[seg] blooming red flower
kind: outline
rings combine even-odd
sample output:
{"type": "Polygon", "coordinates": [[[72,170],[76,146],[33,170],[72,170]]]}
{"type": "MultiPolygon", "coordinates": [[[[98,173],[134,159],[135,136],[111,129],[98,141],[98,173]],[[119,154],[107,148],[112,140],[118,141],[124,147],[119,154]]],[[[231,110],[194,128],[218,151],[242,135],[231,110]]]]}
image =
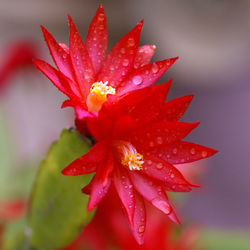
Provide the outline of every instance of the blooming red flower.
{"type": "Polygon", "coordinates": [[[181,97],[165,103],[166,95],[170,85],[170,81],[165,84],[152,86],[134,91],[117,99],[115,96],[109,96],[107,101],[102,106],[97,118],[87,120],[88,129],[97,141],[90,151],[72,163],[61,172],[66,175],[78,175],[96,172],[90,184],[83,189],[83,193],[90,193],[88,207],[89,211],[99,204],[106,195],[112,183],[113,184],[125,209],[132,232],[138,243],[142,245],[145,228],[146,215],[145,214],[144,199],[163,212],[172,220],[177,223],[179,222],[165,192],[165,191],[182,192],[189,192],[192,187],[198,187],[187,181],[181,173],[173,164],[187,163],[208,157],[216,153],[215,150],[181,140],[186,136],[199,124],[178,122],[192,99],[193,95],[181,97]]]}
{"type": "Polygon", "coordinates": [[[69,47],[63,43],[58,43],[46,29],[42,27],[44,36],[52,57],[58,69],[57,70],[45,62],[40,60],[35,60],[36,65],[52,82],[57,88],[70,98],[63,103],[62,107],[73,106],[75,110],[78,119],[82,119],[95,116],[101,108],[103,103],[107,100],[107,95],[113,95],[120,96],[130,91],[148,86],[155,82],[178,58],[169,59],[152,63],[148,63],[153,55],[155,49],[155,45],[146,45],[138,48],[141,29],[142,29],[143,21],[137,24],[129,33],[122,37],[107,56],[107,42],[108,38],[107,31],[106,19],[103,7],[100,5],[90,25],[86,39],[85,44],[83,43],[73,22],[69,15],[70,32],[69,47]]]}

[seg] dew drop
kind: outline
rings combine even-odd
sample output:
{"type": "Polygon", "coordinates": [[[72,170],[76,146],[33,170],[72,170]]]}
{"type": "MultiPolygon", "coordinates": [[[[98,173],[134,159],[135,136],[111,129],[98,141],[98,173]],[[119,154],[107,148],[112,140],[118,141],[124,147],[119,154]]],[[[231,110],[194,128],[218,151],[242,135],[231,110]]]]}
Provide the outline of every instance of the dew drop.
{"type": "Polygon", "coordinates": [[[167,202],[159,198],[156,198],[152,200],[152,204],[156,207],[158,208],[166,214],[169,214],[171,212],[171,208],[169,206],[167,202]]]}
{"type": "Polygon", "coordinates": [[[98,19],[99,21],[103,21],[105,17],[104,16],[102,13],[100,15],[99,13],[98,19]]]}
{"type": "Polygon", "coordinates": [[[63,54],[62,58],[63,56],[63,59],[65,59],[67,58],[67,54],[63,54]]]}
{"type": "Polygon", "coordinates": [[[157,169],[161,170],[163,168],[163,164],[161,163],[159,163],[156,165],[157,169]]]}
{"type": "Polygon", "coordinates": [[[140,85],[142,82],[142,77],[138,75],[136,76],[134,76],[132,81],[134,81],[132,82],[136,85],[140,85]]]}
{"type": "Polygon", "coordinates": [[[152,161],[150,160],[148,160],[147,163],[148,165],[152,165],[152,161]]]}
{"type": "Polygon", "coordinates": [[[145,230],[145,226],[141,225],[143,226],[139,226],[138,231],[139,233],[143,233],[145,230]]]}
{"type": "Polygon", "coordinates": [[[99,28],[99,30],[104,30],[104,25],[101,25],[97,28],[99,28]]]}
{"type": "Polygon", "coordinates": [[[177,148],[174,148],[173,150],[173,154],[177,154],[177,148]]]}
{"type": "Polygon", "coordinates": [[[120,51],[122,54],[125,54],[126,51],[125,48],[121,48],[120,51]]]}
{"type": "Polygon", "coordinates": [[[129,61],[128,59],[124,59],[122,65],[126,67],[127,65],[128,67],[129,61]]]}
{"type": "Polygon", "coordinates": [[[155,74],[159,72],[159,66],[157,64],[153,63],[151,70],[153,74],[155,74]]]}
{"type": "Polygon", "coordinates": [[[163,142],[163,141],[162,137],[157,137],[157,142],[160,146],[163,142]]]}
{"type": "Polygon", "coordinates": [[[207,151],[202,151],[201,155],[202,155],[203,158],[206,158],[208,154],[207,151]]]}
{"type": "Polygon", "coordinates": [[[135,42],[133,38],[129,38],[128,41],[128,46],[132,47],[133,46],[135,45],[135,42]]]}
{"type": "Polygon", "coordinates": [[[191,148],[190,152],[193,156],[196,152],[195,148],[191,148]]]}
{"type": "Polygon", "coordinates": [[[172,177],[172,179],[176,176],[172,173],[170,176],[171,179],[172,177]]]}
{"type": "Polygon", "coordinates": [[[116,70],[115,69],[113,65],[112,65],[108,68],[112,71],[116,70]]]}

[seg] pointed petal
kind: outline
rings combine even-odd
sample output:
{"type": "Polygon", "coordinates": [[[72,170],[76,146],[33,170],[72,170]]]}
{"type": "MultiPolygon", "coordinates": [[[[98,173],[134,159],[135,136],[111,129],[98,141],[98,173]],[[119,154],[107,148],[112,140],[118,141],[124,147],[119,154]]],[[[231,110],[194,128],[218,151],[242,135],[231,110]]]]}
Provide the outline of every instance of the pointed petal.
{"type": "Polygon", "coordinates": [[[144,242],[144,236],[146,225],[146,212],[144,202],[141,196],[136,193],[135,194],[135,209],[134,213],[133,224],[130,224],[130,228],[135,239],[139,245],[142,245],[144,242]]]}
{"type": "Polygon", "coordinates": [[[114,173],[113,179],[116,190],[125,209],[130,223],[132,224],[133,222],[135,206],[134,190],[127,171],[123,169],[121,168],[123,167],[117,167],[116,171],[114,173]]]}
{"type": "Polygon", "coordinates": [[[164,104],[162,108],[158,117],[159,120],[164,121],[178,121],[182,116],[185,112],[187,108],[192,100],[194,95],[187,95],[189,96],[185,96],[178,98],[174,99],[164,104]]]}
{"type": "Polygon", "coordinates": [[[89,92],[89,90],[91,85],[94,81],[94,69],[88,53],[86,49],[72,20],[70,16],[68,16],[70,28],[70,33],[69,48],[71,61],[74,69],[75,74],[82,96],[86,98],[89,92]]]}
{"type": "Polygon", "coordinates": [[[96,73],[99,72],[101,66],[103,62],[106,57],[107,49],[108,36],[107,29],[106,18],[103,7],[100,5],[89,27],[88,33],[86,39],[86,43],[85,45],[93,64],[96,73]]]}
{"type": "Polygon", "coordinates": [[[67,79],[65,76],[50,65],[47,63],[41,60],[34,60],[35,65],[54,85],[56,87],[62,92],[66,95],[72,98],[74,98],[70,84],[71,85],[73,85],[73,83],[68,81],[70,81],[70,79],[67,79]]]}
{"type": "Polygon", "coordinates": [[[172,184],[179,185],[177,184],[184,185],[189,185],[189,182],[185,180],[184,176],[181,173],[181,172],[172,165],[167,162],[166,161],[154,156],[150,155],[151,156],[145,156],[144,159],[143,170],[141,171],[150,177],[160,181],[172,184]]]}
{"type": "Polygon", "coordinates": [[[134,70],[129,73],[124,80],[122,84],[117,91],[117,95],[121,95],[136,89],[144,88],[151,85],[152,84],[163,75],[166,71],[178,58],[173,58],[169,59],[148,64],[140,68],[134,70]]]}
{"type": "Polygon", "coordinates": [[[82,191],[82,193],[89,195],[91,194],[92,183],[93,179],[92,178],[91,182],[84,187],[83,187],[81,191],[82,191]]]}
{"type": "Polygon", "coordinates": [[[178,185],[165,182],[166,183],[162,183],[162,186],[164,190],[172,192],[190,192],[192,190],[190,186],[188,185],[179,185],[178,183],[178,185]]]}
{"type": "Polygon", "coordinates": [[[158,113],[160,109],[164,104],[169,88],[171,84],[171,80],[163,84],[157,85],[153,85],[154,88],[152,88],[151,95],[146,99],[142,102],[135,106],[134,107],[132,111],[130,108],[130,113],[131,117],[133,117],[138,124],[142,126],[143,124],[147,123],[157,117],[158,117],[158,113]]]}
{"type": "Polygon", "coordinates": [[[111,179],[109,175],[110,174],[112,169],[113,169],[113,159],[110,154],[107,158],[98,168],[94,177],[91,184],[91,192],[90,197],[88,203],[88,211],[90,211],[101,202],[106,195],[109,189],[111,183],[111,179]]]}
{"type": "Polygon", "coordinates": [[[108,81],[111,86],[115,88],[119,87],[125,76],[134,64],[134,60],[138,49],[140,34],[142,28],[143,22],[140,22],[135,28],[119,40],[117,44],[113,48],[108,55],[102,67],[98,76],[98,81],[108,81]]]}
{"type": "Polygon", "coordinates": [[[62,174],[72,176],[87,174],[96,171],[97,167],[104,159],[107,153],[105,144],[101,143],[96,143],[90,150],[90,151],[74,161],[65,168],[62,170],[62,174]]]}
{"type": "Polygon", "coordinates": [[[166,147],[155,149],[154,153],[161,157],[163,159],[167,161],[171,164],[180,164],[187,163],[210,157],[216,153],[218,152],[218,151],[211,148],[208,148],[204,146],[188,142],[183,141],[179,141],[179,142],[171,144],[166,147]]]}
{"type": "Polygon", "coordinates": [[[178,218],[174,210],[173,209],[169,215],[168,214],[169,219],[170,219],[175,223],[178,225],[181,225],[181,223],[178,218]]]}
{"type": "Polygon", "coordinates": [[[134,68],[136,69],[145,65],[149,63],[153,55],[156,48],[155,45],[145,45],[140,47],[139,46],[135,59],[134,64],[134,68]]]}
{"type": "Polygon", "coordinates": [[[154,123],[150,125],[140,128],[136,129],[124,137],[133,143],[132,144],[138,147],[138,151],[141,147],[144,151],[153,150],[157,147],[162,147],[169,144],[180,140],[189,134],[193,129],[197,127],[199,123],[193,123],[173,122],[161,122],[157,123],[154,123]]]}
{"type": "Polygon", "coordinates": [[[74,80],[73,72],[69,55],[56,41],[52,35],[42,26],[41,27],[42,31],[46,42],[49,49],[51,55],[58,69],[66,76],[72,80],[74,80]]]}
{"type": "Polygon", "coordinates": [[[136,190],[147,200],[154,206],[163,212],[163,213],[168,214],[170,213],[172,209],[165,192],[161,186],[148,177],[142,175],[134,171],[130,173],[131,179],[133,183],[136,190]]]}

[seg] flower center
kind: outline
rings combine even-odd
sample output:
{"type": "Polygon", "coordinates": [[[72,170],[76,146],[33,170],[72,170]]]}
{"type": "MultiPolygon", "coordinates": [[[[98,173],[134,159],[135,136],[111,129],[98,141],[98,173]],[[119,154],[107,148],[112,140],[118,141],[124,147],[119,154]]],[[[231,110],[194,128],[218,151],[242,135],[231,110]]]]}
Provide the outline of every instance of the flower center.
{"type": "Polygon", "coordinates": [[[110,86],[108,86],[108,81],[104,82],[104,84],[102,81],[98,82],[93,83],[90,89],[90,92],[87,98],[86,102],[88,109],[89,112],[99,112],[100,108],[101,110],[102,105],[107,99],[107,95],[110,94],[114,95],[116,94],[116,90],[110,86]]]}
{"type": "Polygon", "coordinates": [[[143,155],[137,152],[136,148],[130,143],[129,142],[125,142],[121,141],[117,147],[118,151],[120,154],[121,164],[127,167],[131,170],[142,170],[143,168],[143,166],[142,166],[144,162],[143,159],[143,155]]]}

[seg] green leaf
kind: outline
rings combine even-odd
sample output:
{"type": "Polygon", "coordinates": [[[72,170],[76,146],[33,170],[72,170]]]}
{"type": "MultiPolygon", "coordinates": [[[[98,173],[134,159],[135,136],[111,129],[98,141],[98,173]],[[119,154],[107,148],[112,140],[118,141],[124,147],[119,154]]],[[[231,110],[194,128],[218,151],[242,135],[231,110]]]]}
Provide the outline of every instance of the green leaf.
{"type": "Polygon", "coordinates": [[[65,176],[61,174],[61,170],[65,168],[68,164],[88,151],[90,146],[86,138],[82,137],[76,130],[63,130],[58,141],[53,143],[46,158],[41,164],[36,181],[32,194],[31,205],[28,222],[31,233],[30,242],[32,246],[38,249],[52,249],[64,247],[74,240],[81,231],[83,226],[87,224],[92,217],[93,213],[87,213],[87,206],[88,196],[81,193],[81,188],[90,182],[92,175],[70,176],[65,176]]]}

